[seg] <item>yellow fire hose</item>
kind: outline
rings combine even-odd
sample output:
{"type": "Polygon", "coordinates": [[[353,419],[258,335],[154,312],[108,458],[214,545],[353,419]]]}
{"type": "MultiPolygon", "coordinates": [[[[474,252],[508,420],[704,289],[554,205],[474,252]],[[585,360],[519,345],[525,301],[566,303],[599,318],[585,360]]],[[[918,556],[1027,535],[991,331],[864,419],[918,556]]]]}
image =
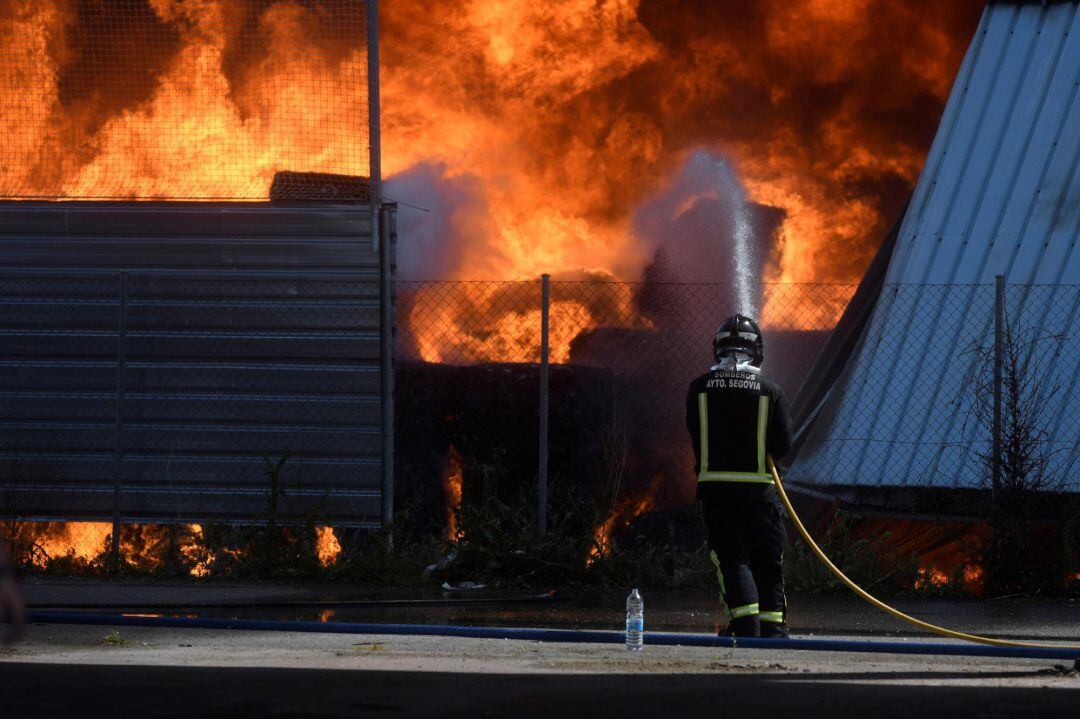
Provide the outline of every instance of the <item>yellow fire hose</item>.
{"type": "Polygon", "coordinates": [[[792,521],[802,538],[821,561],[840,581],[860,597],[877,608],[895,617],[920,628],[941,636],[994,646],[1017,647],[1043,647],[1048,645],[998,639],[956,631],[923,621],[904,613],[881,601],[867,592],[844,574],[827,556],[810,535],[795,510],[784,488],[771,456],[767,456],[767,460],[769,468],[773,476],[778,494],[792,521]]]}

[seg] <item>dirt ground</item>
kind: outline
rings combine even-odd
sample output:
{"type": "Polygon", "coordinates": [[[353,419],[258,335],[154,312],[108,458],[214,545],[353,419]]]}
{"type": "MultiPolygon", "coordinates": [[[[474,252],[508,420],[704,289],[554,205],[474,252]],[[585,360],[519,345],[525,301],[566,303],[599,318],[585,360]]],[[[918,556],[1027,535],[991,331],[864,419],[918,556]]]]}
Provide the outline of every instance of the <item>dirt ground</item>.
{"type": "Polygon", "coordinates": [[[633,654],[618,646],[546,643],[524,641],[269,632],[38,625],[27,627],[22,642],[0,651],[0,717],[197,716],[324,717],[370,715],[464,717],[507,716],[623,716],[739,715],[818,717],[865,713],[875,717],[976,716],[980,717],[1075,716],[1080,704],[1080,678],[1048,661],[657,647],[633,654]]]}

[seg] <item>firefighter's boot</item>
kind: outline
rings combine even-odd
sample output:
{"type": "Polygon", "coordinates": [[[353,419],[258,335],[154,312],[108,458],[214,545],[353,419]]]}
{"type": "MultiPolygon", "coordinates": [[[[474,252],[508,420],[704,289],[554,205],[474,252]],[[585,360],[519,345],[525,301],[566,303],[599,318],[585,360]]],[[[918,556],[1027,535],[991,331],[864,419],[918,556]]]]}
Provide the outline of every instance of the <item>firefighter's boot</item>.
{"type": "Polygon", "coordinates": [[[732,619],[726,628],[720,632],[720,636],[747,637],[759,637],[761,628],[757,615],[751,615],[732,619]]]}
{"type": "Polygon", "coordinates": [[[760,631],[759,636],[762,638],[780,638],[785,639],[789,638],[789,633],[788,628],[785,622],[760,621],[760,631]]]}

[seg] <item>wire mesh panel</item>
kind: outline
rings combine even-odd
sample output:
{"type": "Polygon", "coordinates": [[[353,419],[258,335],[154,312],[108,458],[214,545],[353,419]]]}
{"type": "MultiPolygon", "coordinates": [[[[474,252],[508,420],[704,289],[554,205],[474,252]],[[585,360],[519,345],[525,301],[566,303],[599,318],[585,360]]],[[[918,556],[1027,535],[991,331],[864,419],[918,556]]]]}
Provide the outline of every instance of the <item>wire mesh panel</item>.
{"type": "Polygon", "coordinates": [[[122,413],[124,461],[122,514],[132,516],[153,506],[161,493],[175,492],[174,500],[163,502],[169,512],[177,501],[193,516],[258,517],[266,512],[268,491],[280,491],[279,520],[301,521],[316,516],[348,523],[377,524],[380,481],[379,340],[379,287],[373,280],[328,276],[163,276],[135,274],[129,278],[122,413]]]}
{"type": "Polygon", "coordinates": [[[436,528],[454,523],[453,510],[483,492],[513,503],[534,489],[537,476],[541,290],[540,282],[397,282],[398,324],[395,377],[395,487],[403,506],[412,507],[420,521],[436,528]]]}
{"type": "Polygon", "coordinates": [[[396,283],[399,300],[400,325],[397,354],[401,359],[459,365],[489,362],[537,362],[540,356],[540,336],[541,296],[539,283],[535,281],[404,281],[396,283]]]}
{"type": "MultiPolygon", "coordinates": [[[[0,507],[6,516],[107,521],[115,503],[126,521],[264,521],[271,504],[283,521],[373,525],[379,517],[379,287],[370,274],[143,272],[10,272],[0,277],[0,423],[0,507]]],[[[687,384],[710,366],[714,327],[733,310],[727,285],[553,281],[550,294],[550,480],[553,511],[606,492],[652,504],[630,507],[628,516],[689,501],[695,488],[683,411],[687,384]]],[[[993,441],[988,405],[994,393],[995,291],[993,286],[885,286],[851,357],[821,357],[845,367],[807,426],[789,480],[932,495],[936,489],[987,489],[993,441]]],[[[538,471],[542,284],[527,282],[398,282],[396,437],[397,494],[424,520],[441,528],[469,497],[534,498],[538,471]]],[[[1080,424],[1075,382],[1080,361],[1080,285],[1004,287],[1001,381],[1004,476],[1036,481],[1038,488],[1076,490],[1080,424]]],[[[759,297],[765,340],[765,370],[792,398],[828,339],[835,318],[821,308],[841,306],[854,289],[845,285],[771,285],[759,297]]]]}
{"type": "Polygon", "coordinates": [[[5,516],[86,518],[110,516],[115,454],[118,440],[117,392],[121,281],[118,274],[67,275],[51,273],[1,277],[0,282],[0,395],[0,510],[5,516]],[[84,497],[72,492],[83,480],[90,491],[84,497]]]}
{"type": "Polygon", "coordinates": [[[365,4],[360,0],[311,0],[284,3],[271,0],[208,0],[196,3],[179,0],[43,1],[0,0],[0,198],[157,199],[366,199],[368,191],[368,121],[365,4]]]}
{"type": "Polygon", "coordinates": [[[976,437],[970,421],[971,384],[980,353],[993,346],[994,286],[907,286],[885,287],[857,351],[817,417],[791,475],[793,479],[839,485],[948,486],[958,467],[970,462],[975,443],[987,438],[976,437]]]}
{"type": "MultiPolygon", "coordinates": [[[[811,419],[790,477],[801,481],[849,486],[934,488],[983,485],[992,438],[983,406],[991,394],[995,296],[994,286],[886,286],[854,355],[824,359],[846,367],[811,419]]],[[[553,281],[550,302],[550,351],[552,364],[580,383],[571,399],[552,396],[552,433],[574,434],[585,447],[595,434],[604,435],[590,452],[608,452],[613,437],[627,447],[620,472],[629,482],[661,484],[673,493],[672,501],[690,499],[693,487],[683,413],[684,392],[691,379],[709,368],[714,327],[734,309],[734,289],[728,285],[553,281]],[[567,400],[587,408],[591,397],[605,406],[590,422],[558,407],[567,400]]],[[[449,365],[485,365],[489,374],[517,372],[519,386],[513,395],[500,391],[494,381],[479,379],[465,390],[477,405],[476,430],[502,446],[513,442],[522,456],[532,456],[536,437],[534,371],[514,363],[535,363],[539,357],[541,283],[403,283],[399,357],[432,362],[423,372],[434,378],[449,365]]],[[[1077,286],[1011,286],[1005,292],[1005,330],[1017,347],[1017,364],[1039,380],[1025,391],[1039,395],[1040,421],[1036,433],[1052,458],[1047,471],[1069,483],[1077,461],[1080,414],[1073,388],[1080,351],[1075,345],[1080,302],[1077,286]]],[[[766,285],[758,301],[766,348],[765,371],[793,398],[821,352],[843,306],[856,289],[850,285],[766,285]]],[[[445,402],[443,417],[452,417],[465,400],[444,391],[415,395],[445,402]]],[[[403,418],[415,413],[398,405],[403,418]]]]}

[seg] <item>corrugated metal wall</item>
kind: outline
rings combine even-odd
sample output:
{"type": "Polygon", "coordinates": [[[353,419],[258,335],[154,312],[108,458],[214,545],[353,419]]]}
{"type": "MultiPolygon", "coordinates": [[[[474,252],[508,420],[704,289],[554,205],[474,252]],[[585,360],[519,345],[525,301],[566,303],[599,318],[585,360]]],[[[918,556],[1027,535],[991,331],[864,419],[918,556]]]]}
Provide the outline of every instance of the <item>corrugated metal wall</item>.
{"type": "Polygon", "coordinates": [[[273,205],[14,203],[0,207],[0,513],[24,518],[111,519],[116,501],[124,521],[265,521],[269,506],[270,468],[289,452],[280,474],[279,520],[378,526],[381,500],[382,386],[379,253],[371,237],[371,209],[359,206],[273,205]]]}

